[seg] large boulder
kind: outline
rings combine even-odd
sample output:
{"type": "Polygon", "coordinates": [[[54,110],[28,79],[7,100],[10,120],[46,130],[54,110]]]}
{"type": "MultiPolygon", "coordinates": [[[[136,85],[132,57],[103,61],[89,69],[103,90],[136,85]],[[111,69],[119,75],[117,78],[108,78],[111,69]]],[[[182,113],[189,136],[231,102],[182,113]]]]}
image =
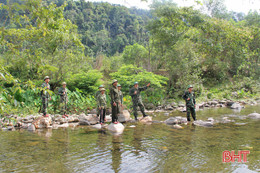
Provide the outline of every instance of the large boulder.
{"type": "Polygon", "coordinates": [[[93,125],[97,124],[99,122],[99,118],[95,115],[88,115],[87,117],[90,124],[93,125]]]}
{"type": "Polygon", "coordinates": [[[168,125],[171,125],[178,124],[178,119],[175,118],[175,117],[171,117],[166,120],[165,119],[165,123],[168,125]]]}
{"type": "Polygon", "coordinates": [[[252,113],[247,116],[253,119],[260,119],[260,114],[258,113],[252,113]]]}
{"type": "Polygon", "coordinates": [[[41,116],[42,117],[39,117],[32,122],[32,123],[35,127],[36,129],[47,128],[52,124],[52,119],[49,115],[49,117],[45,117],[41,116]]]}
{"type": "Polygon", "coordinates": [[[88,116],[84,115],[86,114],[82,114],[80,115],[79,116],[79,125],[90,125],[90,122],[88,120],[88,116]]]}
{"type": "Polygon", "coordinates": [[[118,117],[118,121],[122,123],[125,122],[126,122],[130,120],[130,114],[128,110],[123,110],[122,112],[118,117]]]}
{"type": "Polygon", "coordinates": [[[239,103],[236,103],[232,104],[233,105],[229,108],[234,109],[239,109],[243,108],[239,103]]]}
{"type": "Polygon", "coordinates": [[[29,131],[35,131],[36,129],[34,124],[30,124],[27,129],[29,131]]]}
{"type": "Polygon", "coordinates": [[[152,103],[147,103],[146,105],[145,103],[145,108],[148,110],[154,110],[155,109],[155,105],[152,103]]]}
{"type": "Polygon", "coordinates": [[[150,116],[145,116],[147,117],[143,117],[139,118],[139,121],[142,123],[152,123],[152,117],[150,116]]]}
{"type": "Polygon", "coordinates": [[[107,129],[111,132],[114,133],[119,134],[123,133],[124,129],[125,128],[123,124],[119,123],[118,124],[110,123],[112,124],[108,125],[107,129]]]}

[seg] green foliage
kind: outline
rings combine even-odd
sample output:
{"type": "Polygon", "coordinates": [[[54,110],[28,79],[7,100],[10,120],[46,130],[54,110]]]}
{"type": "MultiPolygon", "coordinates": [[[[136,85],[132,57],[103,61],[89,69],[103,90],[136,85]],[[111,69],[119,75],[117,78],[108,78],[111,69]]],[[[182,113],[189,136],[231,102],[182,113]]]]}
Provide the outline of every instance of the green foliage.
{"type": "Polygon", "coordinates": [[[74,91],[77,89],[81,90],[85,93],[90,93],[95,94],[93,93],[97,90],[98,86],[102,84],[101,79],[103,77],[102,73],[96,70],[90,70],[87,72],[82,72],[75,74],[71,75],[68,80],[68,88],[74,91]]]}
{"type": "Polygon", "coordinates": [[[126,94],[123,95],[125,95],[129,93],[129,89],[132,88],[135,81],[139,82],[139,87],[145,86],[149,83],[151,83],[151,89],[148,89],[146,93],[148,97],[143,100],[146,102],[152,102],[156,104],[159,104],[165,96],[165,91],[168,78],[164,77],[160,75],[157,75],[151,72],[147,72],[146,70],[141,67],[137,67],[132,65],[123,65],[118,71],[110,74],[110,75],[113,79],[117,79],[119,83],[120,83],[122,87],[122,91],[126,94]]]}

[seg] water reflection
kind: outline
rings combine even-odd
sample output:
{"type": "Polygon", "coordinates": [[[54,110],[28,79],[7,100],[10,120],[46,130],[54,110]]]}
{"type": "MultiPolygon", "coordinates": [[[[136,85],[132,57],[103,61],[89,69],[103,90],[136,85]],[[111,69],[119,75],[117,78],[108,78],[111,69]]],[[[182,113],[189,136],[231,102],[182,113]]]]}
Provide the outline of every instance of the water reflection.
{"type": "Polygon", "coordinates": [[[120,167],[122,160],[122,141],[123,143],[122,136],[120,135],[113,135],[112,138],[112,148],[111,152],[112,158],[112,169],[113,169],[115,173],[118,173],[120,171],[120,167]]]}
{"type": "MultiPolygon", "coordinates": [[[[216,109],[206,109],[197,113],[199,119],[206,120],[208,117],[219,118],[226,116],[237,121],[224,124],[218,124],[211,128],[188,125],[183,125],[184,129],[174,129],[170,126],[163,124],[144,125],[139,123],[134,123],[135,128],[130,128],[128,123],[123,134],[118,136],[111,135],[108,131],[95,130],[85,127],[79,127],[74,130],[66,129],[50,130],[52,129],[40,130],[34,133],[25,131],[4,132],[0,132],[0,172],[53,172],[57,173],[76,172],[178,172],[229,172],[236,171],[241,172],[256,171],[260,171],[260,151],[259,153],[260,127],[259,120],[244,119],[239,118],[253,112],[260,112],[260,108],[256,106],[243,109],[239,112],[224,108],[216,109]],[[222,152],[225,150],[250,150],[247,163],[222,163],[222,152]],[[245,124],[242,125],[236,124],[237,122],[245,124]]],[[[171,116],[186,116],[185,113],[173,112],[171,116]]],[[[156,120],[164,120],[169,117],[159,116],[153,117],[156,120]]]]}

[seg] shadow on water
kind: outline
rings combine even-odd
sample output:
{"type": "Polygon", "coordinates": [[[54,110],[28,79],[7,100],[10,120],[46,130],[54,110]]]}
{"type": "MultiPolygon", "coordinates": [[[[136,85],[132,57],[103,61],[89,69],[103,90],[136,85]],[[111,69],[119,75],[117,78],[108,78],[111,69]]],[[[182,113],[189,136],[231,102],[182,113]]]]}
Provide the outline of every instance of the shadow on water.
{"type": "MultiPolygon", "coordinates": [[[[122,135],[113,135],[105,130],[97,130],[86,127],[80,127],[75,129],[41,130],[34,132],[22,131],[4,132],[0,132],[0,172],[83,172],[190,172],[256,172],[260,171],[260,152],[259,148],[260,138],[260,121],[240,118],[253,112],[260,112],[259,106],[249,106],[239,111],[235,111],[227,108],[211,109],[202,110],[197,112],[199,119],[205,120],[211,116],[215,119],[227,116],[236,122],[222,124],[218,124],[210,128],[195,126],[191,124],[183,125],[184,129],[175,129],[170,126],[160,123],[148,125],[139,123],[129,124],[125,124],[126,127],[122,135]],[[250,150],[247,163],[222,163],[222,152],[226,150],[250,150]]],[[[185,116],[185,113],[173,112],[168,115],[158,113],[152,119],[161,121],[173,116],[185,116]]]]}

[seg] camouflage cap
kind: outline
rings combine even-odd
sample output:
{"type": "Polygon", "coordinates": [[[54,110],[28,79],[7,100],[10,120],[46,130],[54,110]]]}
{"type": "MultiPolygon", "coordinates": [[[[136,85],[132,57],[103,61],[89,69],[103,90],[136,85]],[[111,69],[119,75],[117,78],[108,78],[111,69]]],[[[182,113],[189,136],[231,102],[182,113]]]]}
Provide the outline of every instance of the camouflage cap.
{"type": "Polygon", "coordinates": [[[117,82],[118,82],[115,78],[112,83],[113,84],[117,82]]]}
{"type": "Polygon", "coordinates": [[[119,84],[117,84],[117,87],[121,87],[121,85],[119,84]]]}
{"type": "Polygon", "coordinates": [[[102,91],[106,91],[103,87],[101,90],[102,91]]]}
{"type": "Polygon", "coordinates": [[[138,84],[138,82],[134,82],[134,85],[138,84]]]}
{"type": "Polygon", "coordinates": [[[66,82],[62,82],[62,85],[66,85],[66,82]]]}
{"type": "Polygon", "coordinates": [[[188,89],[190,88],[194,88],[193,87],[192,85],[188,85],[188,89]]]}
{"type": "Polygon", "coordinates": [[[49,76],[45,76],[44,78],[44,82],[46,79],[50,79],[49,76]]]}
{"type": "Polygon", "coordinates": [[[104,86],[102,85],[100,85],[99,88],[104,88],[104,86]]]}

